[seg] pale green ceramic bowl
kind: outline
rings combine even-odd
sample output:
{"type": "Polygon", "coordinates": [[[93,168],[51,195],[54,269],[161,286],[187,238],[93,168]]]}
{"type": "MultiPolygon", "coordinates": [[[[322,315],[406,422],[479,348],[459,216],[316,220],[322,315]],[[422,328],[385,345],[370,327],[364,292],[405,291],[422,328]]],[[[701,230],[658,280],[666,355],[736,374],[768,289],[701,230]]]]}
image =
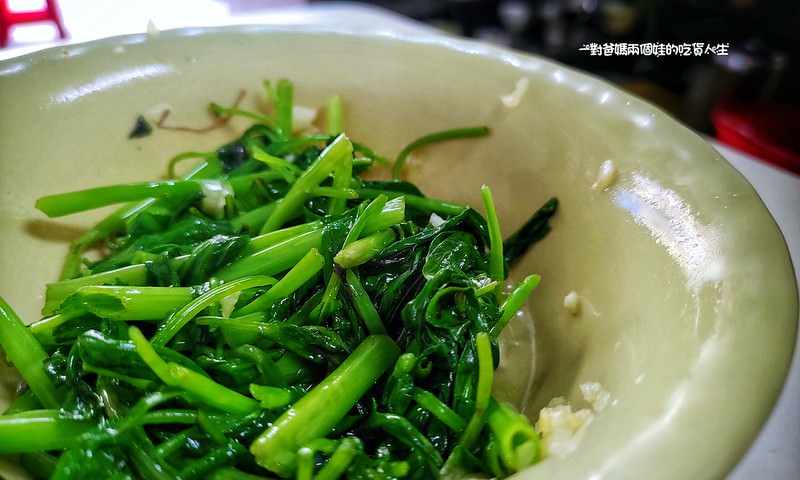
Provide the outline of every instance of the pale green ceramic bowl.
{"type": "MultiPolygon", "coordinates": [[[[536,363],[532,386],[526,381],[534,367],[528,347],[515,348],[499,389],[534,417],[551,398],[563,395],[580,405],[579,383],[597,380],[610,392],[613,402],[592,422],[578,449],[564,458],[551,458],[518,476],[524,479],[719,479],[732,469],[758,433],[779,394],[789,364],[797,326],[797,292],[789,255],[777,226],[751,186],[700,137],[655,108],[596,79],[542,59],[451,38],[406,38],[241,27],[217,30],[188,30],[119,38],[51,50],[0,63],[0,195],[0,294],[30,322],[38,318],[44,283],[56,279],[68,241],[101,214],[49,221],[32,206],[44,194],[160,176],[169,157],[185,150],[209,150],[234,137],[240,124],[204,135],[158,130],[142,140],[126,138],[139,113],[152,120],[169,107],[172,125],[204,125],[208,101],[230,103],[241,88],[249,91],[246,102],[258,102],[262,79],[288,78],[295,82],[298,103],[320,106],[334,92],[344,97],[348,135],[392,157],[407,141],[435,130],[486,123],[493,131],[488,139],[461,141],[426,149],[416,154],[408,173],[429,195],[480,204],[479,185],[491,186],[506,234],[514,230],[551,195],[562,201],[550,235],[530,252],[513,274],[541,273],[542,281],[528,305],[536,327],[536,363]],[[613,160],[618,179],[606,189],[591,188],[605,160],[613,160]],[[580,312],[573,316],[561,303],[570,290],[581,298],[580,312]],[[526,82],[528,87],[514,107],[501,99],[526,82]]],[[[523,318],[514,327],[522,339],[531,326],[523,318]]]]}

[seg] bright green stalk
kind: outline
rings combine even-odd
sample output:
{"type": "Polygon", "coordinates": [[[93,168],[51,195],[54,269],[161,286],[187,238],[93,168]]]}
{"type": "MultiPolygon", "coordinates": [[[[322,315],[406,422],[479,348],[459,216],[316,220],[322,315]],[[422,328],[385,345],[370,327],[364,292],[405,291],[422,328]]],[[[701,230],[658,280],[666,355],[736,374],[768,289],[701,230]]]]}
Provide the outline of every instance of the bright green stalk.
{"type": "Polygon", "coordinates": [[[293,84],[289,81],[285,79],[279,79],[277,83],[275,91],[276,115],[276,130],[283,139],[289,139],[292,137],[293,123],[292,117],[293,99],[293,84]]]}
{"type": "Polygon", "coordinates": [[[145,417],[151,409],[163,403],[184,396],[178,391],[168,392],[157,391],[139,399],[131,408],[126,411],[121,410],[112,414],[115,421],[112,428],[106,428],[99,434],[92,435],[92,440],[97,441],[105,440],[109,441],[115,438],[123,438],[129,434],[131,430],[141,426],[145,417]]]}
{"type": "Polygon", "coordinates": [[[49,479],[54,476],[58,458],[44,451],[30,452],[19,455],[19,463],[32,478],[37,479],[49,479]]]}
{"type": "Polygon", "coordinates": [[[178,472],[169,466],[163,459],[155,455],[155,447],[148,437],[143,427],[138,425],[131,433],[131,439],[127,450],[131,465],[139,478],[142,480],[173,480],[178,477],[178,472]]]}
{"type": "Polygon", "coordinates": [[[337,441],[324,438],[318,438],[313,440],[298,450],[297,467],[295,475],[295,480],[314,480],[314,472],[316,465],[316,457],[317,453],[328,455],[335,451],[338,446],[337,441]]]}
{"type": "MultiPolygon", "coordinates": [[[[123,206],[96,224],[93,228],[82,235],[72,243],[60,276],[62,280],[78,277],[82,264],[82,256],[86,249],[108,238],[115,233],[122,231],[129,220],[153,205],[157,205],[165,200],[150,198],[138,202],[123,206]]],[[[197,154],[207,159],[191,170],[184,176],[183,180],[217,177],[221,172],[220,161],[210,159],[213,154],[197,154]]],[[[174,163],[180,156],[170,162],[170,176],[174,177],[174,163]]]]}
{"type": "MultiPolygon", "coordinates": [[[[65,299],[82,287],[88,286],[109,285],[118,284],[132,286],[147,285],[148,273],[146,265],[142,263],[122,267],[104,272],[51,283],[46,286],[45,304],[42,311],[42,315],[51,315],[57,311],[65,299]]],[[[184,255],[170,259],[175,268],[180,267],[190,256],[184,255]]]]}
{"type": "Polygon", "coordinates": [[[393,230],[387,229],[372,234],[355,241],[341,249],[334,257],[334,262],[343,268],[351,268],[363,264],[378,254],[395,240],[396,236],[393,230]]]}
{"type": "Polygon", "coordinates": [[[355,151],[361,154],[357,161],[364,158],[367,158],[381,165],[385,166],[390,164],[390,161],[385,157],[377,153],[365,145],[361,144],[355,141],[353,144],[355,151]]]}
{"type": "Polygon", "coordinates": [[[0,344],[5,351],[6,356],[16,368],[44,407],[49,408],[57,408],[61,406],[60,396],[45,372],[44,363],[48,357],[47,353],[17,314],[4,299],[0,296],[0,344]]]}
{"type": "Polygon", "coordinates": [[[392,175],[392,179],[400,179],[405,160],[412,151],[429,144],[447,140],[485,136],[490,132],[486,126],[479,126],[477,127],[471,127],[448,130],[432,133],[415,140],[406,146],[399,154],[393,166],[392,175]]]}
{"type": "Polygon", "coordinates": [[[500,293],[502,286],[502,282],[505,278],[505,262],[503,254],[503,242],[496,210],[491,192],[487,185],[481,185],[481,192],[488,228],[490,245],[489,246],[489,274],[491,279],[497,282],[496,292],[500,293]]]}
{"type": "Polygon", "coordinates": [[[430,470],[435,471],[442,465],[442,459],[439,452],[429,439],[424,436],[409,420],[402,416],[396,414],[377,412],[373,412],[366,425],[370,428],[379,428],[394,437],[414,451],[418,452],[421,458],[425,460],[430,470]]]}
{"type": "Polygon", "coordinates": [[[259,231],[268,218],[272,215],[277,205],[275,202],[270,202],[243,213],[229,220],[234,231],[240,231],[246,226],[249,232],[259,231]]]}
{"type": "Polygon", "coordinates": [[[369,168],[374,164],[374,160],[371,158],[365,157],[354,157],[353,162],[353,168],[369,168]]]}
{"type": "Polygon", "coordinates": [[[495,280],[490,280],[478,285],[476,285],[474,289],[475,294],[478,298],[489,293],[495,292],[497,287],[500,282],[494,281],[495,280]]]}
{"type": "Polygon", "coordinates": [[[467,208],[466,206],[428,198],[391,191],[372,188],[353,188],[361,198],[374,198],[382,194],[392,199],[400,197],[404,198],[406,205],[412,209],[436,213],[441,215],[450,216],[457,215],[467,208]]]}
{"type": "Polygon", "coordinates": [[[292,293],[316,275],[322,268],[324,264],[324,258],[316,248],[312,248],[302,257],[294,267],[290,270],[276,283],[271,288],[248,304],[234,312],[234,316],[240,316],[245,315],[269,308],[274,303],[278,300],[286,297],[292,293]]]}
{"type": "Polygon", "coordinates": [[[393,363],[400,353],[399,349],[389,336],[373,335],[367,337],[336,369],[283,414],[251,444],[250,451],[260,465],[284,477],[292,475],[296,466],[298,450],[315,438],[324,437],[342,419],[358,400],[393,363]]]}
{"type": "MultiPolygon", "coordinates": [[[[344,201],[357,199],[358,195],[356,191],[350,188],[343,188],[332,186],[321,186],[313,188],[309,192],[310,196],[315,197],[327,197],[331,200],[340,200],[344,201]]],[[[341,211],[343,211],[344,204],[343,202],[341,211]]]]}
{"type": "Polygon", "coordinates": [[[240,258],[217,272],[215,277],[222,281],[230,281],[243,276],[256,275],[275,275],[292,267],[312,248],[321,249],[322,237],[322,229],[308,232],[286,240],[246,256],[240,258]]]}
{"type": "Polygon", "coordinates": [[[207,480],[264,480],[264,477],[260,475],[254,475],[232,467],[222,467],[210,473],[207,480]]]}
{"type": "Polygon", "coordinates": [[[326,143],[336,136],[326,134],[309,134],[298,137],[272,143],[267,148],[267,152],[272,155],[279,156],[294,152],[299,152],[311,146],[326,143]]]}
{"type": "Polygon", "coordinates": [[[76,438],[96,427],[96,423],[91,420],[63,416],[59,410],[51,409],[49,410],[36,410],[0,416],[0,454],[12,453],[35,452],[54,450],[61,450],[74,445],[76,438]]]}
{"type": "Polygon", "coordinates": [[[357,237],[354,237],[348,234],[348,240],[355,240],[362,237],[393,226],[405,221],[405,197],[400,196],[386,201],[379,213],[364,215],[363,226],[357,237]]]}
{"type": "Polygon", "coordinates": [[[81,287],[63,301],[61,314],[70,318],[89,313],[99,317],[111,320],[127,321],[134,320],[161,320],[192,301],[196,291],[190,287],[119,286],[109,285],[90,285],[81,287]]]}
{"type": "Polygon", "coordinates": [[[251,153],[252,157],[268,166],[272,170],[278,172],[283,179],[290,183],[302,174],[302,170],[282,157],[274,155],[258,146],[255,142],[248,143],[248,149],[251,153]]]}
{"type": "Polygon", "coordinates": [[[202,193],[202,182],[193,180],[167,180],[158,182],[146,182],[100,187],[77,191],[40,197],[36,202],[35,206],[49,217],[57,217],[123,202],[138,201],[150,198],[162,198],[202,193]]]}
{"type": "Polygon", "coordinates": [[[243,251],[245,256],[286,241],[307,233],[314,231],[321,230],[323,227],[322,222],[308,222],[274,231],[269,233],[253,237],[243,251]]]}
{"type": "Polygon", "coordinates": [[[285,407],[292,401],[292,394],[287,390],[279,387],[250,384],[249,389],[251,396],[260,402],[260,407],[268,409],[275,409],[285,407]]]}
{"type": "Polygon", "coordinates": [[[256,123],[265,125],[269,127],[274,127],[275,123],[272,119],[264,115],[254,112],[234,107],[229,107],[214,103],[210,103],[208,108],[213,113],[219,116],[237,116],[254,120],[256,123]]]}
{"type": "MultiPolygon", "coordinates": [[[[252,186],[255,181],[272,181],[285,178],[285,176],[282,172],[275,169],[269,169],[262,171],[245,175],[241,175],[230,178],[226,180],[230,186],[234,193],[234,195],[241,195],[247,192],[252,186]]],[[[292,180],[293,176],[289,178],[292,180]]]]}
{"type": "Polygon", "coordinates": [[[496,337],[500,334],[512,317],[520,310],[530,294],[540,282],[540,276],[535,273],[524,278],[506,298],[501,306],[501,316],[496,325],[491,328],[491,334],[496,337]]]}
{"type": "Polygon", "coordinates": [[[41,403],[31,389],[22,392],[18,392],[15,398],[12,400],[7,409],[3,414],[6,415],[32,410],[41,409],[42,407],[41,403]]]}
{"type": "Polygon", "coordinates": [[[360,238],[361,238],[364,228],[371,219],[382,212],[387,202],[387,196],[382,194],[376,197],[364,207],[362,209],[363,203],[359,206],[359,212],[343,243],[343,247],[348,245],[360,238]]]}
{"type": "MultiPolygon", "coordinates": [[[[333,176],[332,187],[340,189],[343,189],[348,187],[352,178],[353,166],[353,154],[346,156],[344,160],[334,169],[333,176]]],[[[333,98],[339,98],[338,105],[338,111],[330,112],[331,104],[337,103],[330,99],[328,117],[329,124],[328,128],[331,129],[330,133],[341,134],[341,100],[338,96],[333,98]],[[338,118],[332,118],[332,116],[338,116],[338,118]]],[[[328,215],[336,215],[340,214],[345,210],[346,204],[346,199],[342,198],[330,198],[327,211],[328,215]]]]}
{"type": "MultiPolygon", "coordinates": [[[[291,227],[259,236],[252,241],[250,245],[260,246],[266,244],[268,246],[256,252],[245,255],[217,272],[215,277],[222,281],[229,281],[244,276],[261,274],[266,275],[275,275],[292,267],[312,248],[320,249],[322,245],[322,233],[323,225],[319,222],[312,222],[305,226],[291,227]],[[292,234],[307,228],[309,230],[294,236],[292,234]]],[[[362,232],[363,234],[374,233],[402,222],[405,218],[405,201],[401,198],[388,201],[381,213],[368,220],[362,232]]]]}
{"type": "Polygon", "coordinates": [[[109,237],[113,234],[122,230],[127,220],[143,211],[157,201],[153,197],[140,202],[124,206],[96,224],[92,229],[83,234],[77,239],[71,245],[64,264],[59,279],[65,280],[77,277],[80,273],[81,268],[83,264],[83,254],[89,247],[100,242],[109,237]]]}
{"type": "Polygon", "coordinates": [[[351,269],[346,269],[346,283],[351,296],[354,308],[363,321],[367,329],[370,334],[386,334],[386,330],[378,312],[368,295],[355,272],[351,269]]]}
{"type": "MultiPolygon", "coordinates": [[[[227,317],[212,315],[205,315],[203,316],[199,316],[195,318],[195,322],[201,325],[214,326],[220,327],[233,320],[229,317],[227,317]]],[[[245,316],[239,317],[235,320],[242,322],[252,323],[265,322],[266,320],[266,312],[255,312],[245,316]]]]}
{"type": "Polygon", "coordinates": [[[156,345],[166,345],[182,327],[208,306],[219,303],[224,297],[243,290],[274,284],[278,280],[268,276],[252,276],[240,278],[213,288],[186,304],[179,310],[170,316],[151,339],[152,343],[156,345]]]}
{"type": "Polygon", "coordinates": [[[335,274],[329,277],[329,279],[320,302],[310,315],[317,323],[324,324],[329,315],[334,311],[337,305],[338,296],[342,282],[341,277],[335,274]]]}
{"type": "Polygon", "coordinates": [[[131,326],[129,330],[129,335],[142,359],[151,369],[166,385],[184,390],[194,398],[203,403],[214,408],[237,415],[244,415],[252,412],[259,407],[258,402],[253,399],[220,385],[209,378],[173,362],[165,362],[157,353],[138,328],[131,326]]]}
{"type": "Polygon", "coordinates": [[[343,101],[340,95],[334,95],[329,98],[327,105],[327,113],[326,117],[327,123],[327,132],[332,135],[337,135],[343,132],[343,101]]]}
{"type": "MultiPolygon", "coordinates": [[[[343,248],[350,245],[361,237],[369,223],[383,212],[387,205],[387,196],[380,195],[367,204],[363,203],[359,205],[357,215],[343,243],[343,248]]],[[[375,334],[382,334],[386,333],[379,316],[369,298],[364,299],[366,294],[357,277],[353,276],[348,268],[348,279],[352,276],[357,285],[351,284],[349,288],[356,308],[364,321],[370,333],[375,334]]],[[[334,307],[342,279],[338,276],[332,276],[327,286],[325,296],[321,304],[318,317],[321,321],[328,317],[334,307]]]]}
{"type": "Polygon", "coordinates": [[[44,318],[28,326],[29,332],[34,335],[36,339],[41,345],[49,347],[54,346],[57,344],[54,333],[57,328],[72,318],[71,316],[62,314],[56,314],[45,318],[44,318]]]}
{"type": "Polygon", "coordinates": [[[174,179],[179,177],[176,171],[176,166],[183,161],[192,158],[204,160],[199,165],[195,167],[182,177],[185,180],[198,177],[198,175],[205,175],[205,173],[211,173],[210,177],[217,177],[221,172],[220,165],[215,152],[205,152],[189,151],[173,156],[168,163],[167,170],[168,178],[174,179]],[[210,165],[215,165],[214,171],[210,172],[210,165]]]}
{"type": "Polygon", "coordinates": [[[460,416],[432,393],[426,390],[415,387],[413,397],[414,401],[431,413],[439,420],[455,432],[462,433],[468,423],[460,416]]]}
{"type": "MultiPolygon", "coordinates": [[[[323,224],[319,220],[285,228],[254,237],[243,251],[245,255],[264,249],[306,233],[323,229],[323,224]]],[[[386,202],[380,211],[373,215],[365,216],[361,233],[367,234],[376,232],[400,223],[404,220],[405,204],[403,197],[398,197],[386,202]]]]}
{"type": "Polygon", "coordinates": [[[267,220],[260,233],[267,233],[278,229],[290,218],[294,215],[296,211],[308,198],[309,192],[324,180],[342,163],[352,157],[353,149],[352,144],[346,136],[342,134],[337,137],[322,151],[317,159],[295,182],[283,198],[277,202],[277,207],[273,214],[267,220]]]}
{"type": "Polygon", "coordinates": [[[233,352],[238,356],[252,361],[257,367],[262,376],[262,379],[267,382],[270,386],[284,387],[287,383],[278,367],[277,363],[271,359],[269,355],[262,350],[251,345],[244,344],[233,348],[233,352]]]}
{"type": "Polygon", "coordinates": [[[141,265],[130,265],[113,270],[96,274],[50,283],[46,285],[46,301],[42,313],[45,315],[49,315],[55,312],[67,296],[73,293],[79,288],[84,286],[120,283],[128,285],[144,285],[147,281],[147,271],[143,264],[141,265]]]}
{"type": "Polygon", "coordinates": [[[345,437],[340,443],[338,447],[333,453],[314,478],[314,480],[336,480],[342,477],[352,462],[356,455],[362,451],[361,443],[357,438],[349,437],[345,437]]]}
{"type": "Polygon", "coordinates": [[[488,334],[483,331],[475,335],[475,343],[477,352],[478,366],[478,376],[474,412],[463,432],[459,442],[459,447],[468,450],[477,439],[484,424],[485,420],[485,414],[489,406],[493,381],[494,368],[494,364],[490,339],[488,334]]]}
{"type": "Polygon", "coordinates": [[[499,455],[506,470],[511,473],[518,472],[539,461],[541,457],[541,441],[535,429],[527,418],[506,405],[492,398],[486,416],[486,420],[490,430],[498,445],[499,455]]]}
{"type": "Polygon", "coordinates": [[[315,458],[316,452],[308,447],[303,447],[298,450],[297,458],[296,471],[294,476],[294,480],[313,480],[313,475],[315,467],[315,458]]]}
{"type": "Polygon", "coordinates": [[[246,453],[245,449],[236,439],[230,439],[227,442],[213,448],[199,459],[189,464],[178,473],[177,478],[186,479],[196,479],[205,478],[208,473],[232,462],[236,458],[246,453]]]}
{"type": "Polygon", "coordinates": [[[167,458],[183,447],[190,438],[197,433],[196,428],[190,427],[172,435],[166,440],[161,443],[155,448],[154,453],[157,457],[163,458],[167,458]]]}
{"type": "MultiPolygon", "coordinates": [[[[291,267],[311,248],[321,248],[323,223],[317,221],[278,230],[253,238],[245,249],[242,257],[230,265],[221,269],[215,276],[220,280],[227,281],[243,276],[260,274],[275,275],[291,267]]],[[[52,315],[60,306],[66,297],[82,286],[111,284],[138,285],[146,285],[148,272],[145,264],[136,264],[104,272],[48,284],[43,315],[52,315]]],[[[371,234],[402,222],[405,218],[405,198],[397,197],[388,201],[379,215],[367,219],[361,234],[371,234]]],[[[171,259],[176,269],[188,259],[189,254],[171,259]]]]}

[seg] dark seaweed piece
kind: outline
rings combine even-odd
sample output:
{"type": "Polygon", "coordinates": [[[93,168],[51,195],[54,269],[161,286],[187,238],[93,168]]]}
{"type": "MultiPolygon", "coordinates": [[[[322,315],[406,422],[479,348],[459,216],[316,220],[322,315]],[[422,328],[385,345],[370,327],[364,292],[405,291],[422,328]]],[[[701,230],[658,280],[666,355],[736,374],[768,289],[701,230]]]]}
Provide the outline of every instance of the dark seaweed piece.
{"type": "Polygon", "coordinates": [[[133,128],[128,135],[128,138],[132,139],[137,138],[142,138],[148,136],[152,133],[152,127],[143,115],[139,115],[136,120],[133,128]]]}

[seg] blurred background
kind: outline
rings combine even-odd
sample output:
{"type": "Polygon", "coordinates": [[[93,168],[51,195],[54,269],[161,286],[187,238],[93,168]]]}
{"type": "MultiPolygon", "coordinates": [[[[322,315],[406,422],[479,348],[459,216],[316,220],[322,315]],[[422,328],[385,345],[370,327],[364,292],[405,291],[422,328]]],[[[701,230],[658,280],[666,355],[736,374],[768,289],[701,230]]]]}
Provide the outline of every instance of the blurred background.
{"type": "Polygon", "coordinates": [[[451,32],[537,53],[603,77],[658,105],[697,130],[756,156],[800,172],[800,2],[795,0],[372,0],[375,4],[451,32]],[[662,55],[621,54],[625,47],[660,44],[679,51],[662,55]],[[597,47],[616,48],[615,54],[591,54],[592,43],[597,47]],[[696,56],[695,46],[704,51],[696,56]]]}
{"type": "Polygon", "coordinates": [[[602,77],[654,103],[703,134],[796,173],[800,173],[800,1],[794,0],[376,0],[357,2],[336,2],[320,0],[0,0],[1,15],[14,24],[1,26],[8,32],[5,49],[22,48],[35,49],[40,42],[79,41],[103,36],[144,31],[147,23],[163,29],[183,26],[257,22],[261,15],[284,16],[278,23],[304,23],[304,12],[317,11],[336,5],[365,6],[442,31],[543,55],[602,77]],[[65,39],[61,41],[55,20],[60,19],[65,39]],[[644,48],[663,48],[643,54],[644,48]]]}

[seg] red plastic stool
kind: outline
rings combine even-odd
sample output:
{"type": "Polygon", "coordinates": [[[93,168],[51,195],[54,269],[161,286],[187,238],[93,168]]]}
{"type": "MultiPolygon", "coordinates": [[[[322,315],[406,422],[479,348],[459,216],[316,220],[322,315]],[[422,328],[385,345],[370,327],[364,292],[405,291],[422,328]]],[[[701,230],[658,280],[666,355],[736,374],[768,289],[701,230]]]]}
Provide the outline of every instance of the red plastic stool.
{"type": "Polygon", "coordinates": [[[750,101],[730,101],[722,103],[713,110],[711,119],[716,131],[716,137],[719,141],[773,164],[800,175],[800,136],[797,129],[800,124],[800,108],[786,103],[781,103],[765,100],[752,100],[750,101]]]}
{"type": "Polygon", "coordinates": [[[18,24],[22,24],[40,22],[53,22],[57,28],[60,38],[65,38],[67,34],[62,22],[56,0],[45,0],[45,4],[42,9],[38,10],[22,11],[13,11],[9,8],[7,0],[0,0],[0,48],[5,47],[7,44],[11,27],[18,24]]]}

